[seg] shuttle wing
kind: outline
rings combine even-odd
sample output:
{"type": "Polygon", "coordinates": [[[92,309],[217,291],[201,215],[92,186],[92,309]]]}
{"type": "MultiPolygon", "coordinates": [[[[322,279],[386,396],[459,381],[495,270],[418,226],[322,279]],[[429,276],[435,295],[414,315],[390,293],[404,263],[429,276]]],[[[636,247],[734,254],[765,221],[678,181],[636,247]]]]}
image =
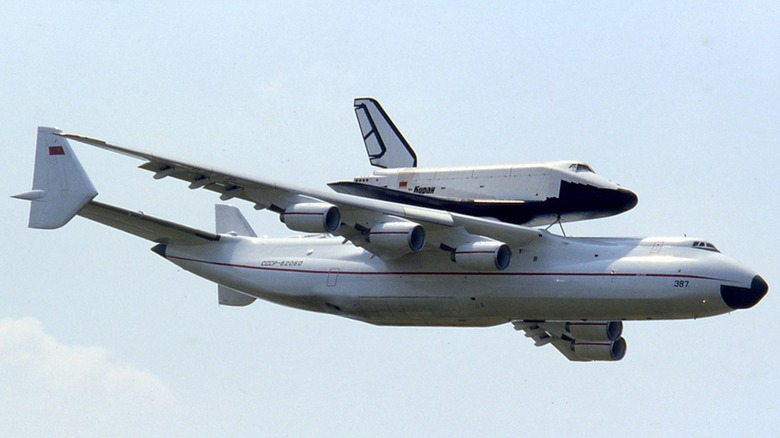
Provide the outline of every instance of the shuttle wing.
{"type": "Polygon", "coordinates": [[[468,243],[488,239],[502,242],[514,248],[522,247],[534,242],[556,237],[541,230],[439,210],[365,198],[337,193],[315,190],[267,179],[243,175],[207,166],[116,145],[101,140],[73,134],[62,133],[63,137],[146,161],[140,168],[153,172],[155,180],[170,177],[188,182],[190,189],[202,188],[219,194],[223,201],[235,198],[253,203],[256,209],[268,209],[282,215],[294,213],[295,205],[320,205],[324,203],[338,208],[341,222],[331,233],[346,238],[354,244],[383,257],[391,257],[392,253],[371,242],[370,230],[380,224],[403,222],[418,224],[425,228],[427,239],[426,250],[453,249],[468,243]]]}

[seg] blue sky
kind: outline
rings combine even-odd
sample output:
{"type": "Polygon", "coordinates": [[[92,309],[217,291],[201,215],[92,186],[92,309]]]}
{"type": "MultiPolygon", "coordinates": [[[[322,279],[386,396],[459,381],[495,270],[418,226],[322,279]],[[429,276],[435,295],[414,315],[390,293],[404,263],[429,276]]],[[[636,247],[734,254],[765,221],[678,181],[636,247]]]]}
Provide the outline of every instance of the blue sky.
{"type": "MultiPolygon", "coordinates": [[[[380,4],[296,2],[268,6],[251,2],[9,2],[0,12],[0,117],[7,156],[2,165],[8,196],[30,188],[36,127],[41,124],[175,157],[314,187],[370,172],[351,103],[355,96],[378,98],[417,151],[421,166],[469,165],[579,159],[639,194],[639,206],[622,216],[566,226],[568,234],[612,236],[701,236],[762,274],[773,287],[780,279],[777,258],[778,175],[780,128],[780,8],[773,2],[728,3],[508,2],[479,7],[466,2],[380,4]]],[[[259,302],[242,309],[217,307],[216,286],[178,269],[149,251],[149,243],[79,218],[55,232],[26,229],[27,203],[1,198],[5,214],[3,291],[0,295],[0,431],[1,435],[162,436],[412,436],[605,435],[769,435],[777,424],[778,352],[773,338],[779,306],[773,290],[756,308],[698,321],[626,322],[627,357],[617,364],[574,364],[550,348],[537,348],[509,325],[485,329],[407,328],[379,327],[259,302]]],[[[76,150],[100,193],[98,199],[205,229],[212,229],[214,196],[173,181],[155,181],[132,159],[76,144],[76,150]]],[[[289,235],[276,216],[239,205],[260,234],[289,235]]]]}

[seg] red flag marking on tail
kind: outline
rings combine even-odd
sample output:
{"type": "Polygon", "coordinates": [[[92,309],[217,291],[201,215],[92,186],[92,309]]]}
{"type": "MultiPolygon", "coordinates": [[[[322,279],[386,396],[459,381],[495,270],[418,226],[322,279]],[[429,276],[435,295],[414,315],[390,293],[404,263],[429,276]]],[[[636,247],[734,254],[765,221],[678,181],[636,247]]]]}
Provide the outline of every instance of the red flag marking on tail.
{"type": "Polygon", "coordinates": [[[65,155],[64,147],[60,146],[50,146],[49,149],[49,155],[65,155]]]}

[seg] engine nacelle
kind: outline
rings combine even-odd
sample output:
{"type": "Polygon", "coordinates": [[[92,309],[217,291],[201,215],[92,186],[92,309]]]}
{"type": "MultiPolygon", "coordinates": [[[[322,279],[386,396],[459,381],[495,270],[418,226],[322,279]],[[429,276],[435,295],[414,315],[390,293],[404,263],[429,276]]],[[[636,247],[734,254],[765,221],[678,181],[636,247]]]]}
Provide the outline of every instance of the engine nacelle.
{"type": "Polygon", "coordinates": [[[584,360],[601,361],[616,361],[620,360],[624,357],[627,348],[625,339],[621,337],[613,341],[575,341],[573,347],[575,354],[584,360]]]}
{"type": "Polygon", "coordinates": [[[367,234],[367,238],[370,243],[387,251],[396,252],[400,255],[412,252],[419,252],[424,248],[426,239],[425,232],[422,226],[418,224],[410,222],[389,222],[378,224],[371,228],[367,234]]]}
{"type": "Polygon", "coordinates": [[[280,219],[289,229],[302,232],[321,233],[333,233],[337,231],[341,224],[340,210],[337,207],[326,203],[300,203],[289,206],[280,216],[280,219]]]}
{"type": "Polygon", "coordinates": [[[458,246],[452,254],[452,260],[459,265],[467,269],[480,270],[496,270],[501,271],[505,269],[509,266],[511,259],[511,250],[505,243],[497,241],[486,241],[488,240],[468,243],[458,246]]]}
{"type": "Polygon", "coordinates": [[[573,321],[565,323],[565,330],[569,332],[574,339],[585,339],[593,341],[614,341],[621,337],[623,326],[622,321],[587,321],[583,322],[577,321],[573,321]]]}

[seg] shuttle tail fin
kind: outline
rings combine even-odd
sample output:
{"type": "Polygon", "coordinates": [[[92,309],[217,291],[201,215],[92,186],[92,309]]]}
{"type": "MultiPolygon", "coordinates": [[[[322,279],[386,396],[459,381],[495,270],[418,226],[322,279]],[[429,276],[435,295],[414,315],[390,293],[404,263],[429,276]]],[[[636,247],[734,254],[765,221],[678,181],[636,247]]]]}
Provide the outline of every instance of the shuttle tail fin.
{"type": "Polygon", "coordinates": [[[28,226],[32,228],[55,229],[64,225],[97,195],[97,192],[73,151],[67,139],[59,135],[63,132],[56,128],[40,127],[38,129],[32,190],[12,197],[31,201],[30,213],[28,226]]]}
{"type": "Polygon", "coordinates": [[[415,152],[383,109],[379,102],[372,98],[356,98],[354,102],[354,106],[361,132],[370,161],[373,166],[384,168],[400,168],[417,167],[417,157],[415,152]]]}

